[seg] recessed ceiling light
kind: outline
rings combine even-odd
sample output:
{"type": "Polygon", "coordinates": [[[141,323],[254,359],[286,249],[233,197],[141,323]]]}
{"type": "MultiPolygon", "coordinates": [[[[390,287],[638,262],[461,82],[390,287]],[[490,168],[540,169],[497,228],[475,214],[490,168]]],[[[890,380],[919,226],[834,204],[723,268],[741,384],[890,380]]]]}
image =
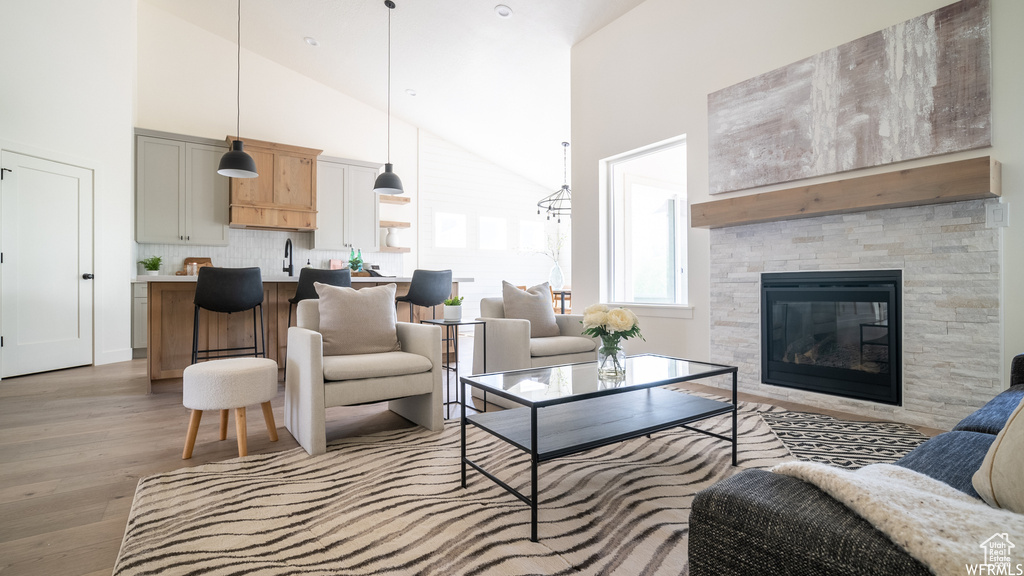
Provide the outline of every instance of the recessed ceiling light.
{"type": "Polygon", "coordinates": [[[408,96],[414,97],[418,94],[417,93],[414,89],[406,89],[405,91],[408,96]]]}
{"type": "Polygon", "coordinates": [[[500,4],[495,7],[495,11],[497,15],[501,18],[508,18],[512,17],[513,13],[512,9],[508,5],[500,4]]]}
{"type": "Polygon", "coordinates": [[[319,43],[315,38],[307,36],[304,39],[307,44],[314,47],[318,47],[319,43]]]}

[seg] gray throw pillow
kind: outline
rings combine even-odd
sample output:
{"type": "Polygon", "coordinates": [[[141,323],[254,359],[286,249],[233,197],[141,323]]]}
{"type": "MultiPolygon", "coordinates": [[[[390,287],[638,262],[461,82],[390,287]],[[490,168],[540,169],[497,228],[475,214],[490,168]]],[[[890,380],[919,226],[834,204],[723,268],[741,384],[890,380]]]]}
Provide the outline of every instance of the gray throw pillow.
{"type": "Polygon", "coordinates": [[[523,319],[530,321],[531,331],[531,338],[537,338],[559,336],[560,332],[556,322],[552,305],[551,292],[547,282],[531,287],[524,291],[504,280],[502,283],[504,314],[506,318],[523,319]]]}
{"type": "Polygon", "coordinates": [[[397,338],[395,300],[396,284],[357,289],[333,286],[317,282],[313,284],[319,296],[319,328],[323,338],[323,352],[325,356],[363,354],[387,352],[400,350],[400,344],[397,338]]]}

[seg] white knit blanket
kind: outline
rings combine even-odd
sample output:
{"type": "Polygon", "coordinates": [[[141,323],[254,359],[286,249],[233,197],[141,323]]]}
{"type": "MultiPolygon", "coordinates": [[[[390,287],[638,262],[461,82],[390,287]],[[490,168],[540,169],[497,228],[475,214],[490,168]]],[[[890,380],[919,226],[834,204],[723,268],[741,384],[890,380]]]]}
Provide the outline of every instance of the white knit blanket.
{"type": "Polygon", "coordinates": [[[818,463],[793,461],[777,465],[772,471],[798,478],[815,485],[866,520],[934,573],[943,576],[969,574],[967,566],[986,562],[982,544],[998,533],[1013,543],[1011,574],[1016,574],[1017,564],[1024,564],[1024,515],[992,507],[957,490],[946,484],[914,471],[893,465],[881,464],[870,465],[855,471],[841,469],[818,463]]]}

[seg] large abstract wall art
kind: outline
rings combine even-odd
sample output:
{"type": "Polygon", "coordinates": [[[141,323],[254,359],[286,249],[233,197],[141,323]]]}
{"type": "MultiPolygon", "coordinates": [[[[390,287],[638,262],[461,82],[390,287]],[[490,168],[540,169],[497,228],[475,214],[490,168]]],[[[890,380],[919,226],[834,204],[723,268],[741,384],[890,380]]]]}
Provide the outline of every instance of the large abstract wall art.
{"type": "Polygon", "coordinates": [[[983,147],[991,145],[990,101],[991,75],[990,13],[989,0],[964,0],[732,86],[709,95],[709,193],[715,194],[983,147]]]}

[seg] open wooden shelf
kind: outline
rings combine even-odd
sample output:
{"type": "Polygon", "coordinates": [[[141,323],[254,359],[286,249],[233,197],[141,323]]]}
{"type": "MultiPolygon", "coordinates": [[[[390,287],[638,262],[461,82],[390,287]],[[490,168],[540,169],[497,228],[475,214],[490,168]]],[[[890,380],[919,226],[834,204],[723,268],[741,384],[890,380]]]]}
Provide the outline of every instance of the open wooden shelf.
{"type": "Polygon", "coordinates": [[[411,252],[411,248],[407,247],[395,247],[381,246],[379,250],[380,252],[399,253],[407,253],[411,252]]]}
{"type": "Polygon", "coordinates": [[[1001,196],[1000,163],[987,156],[975,158],[782,190],[699,203],[691,205],[691,226],[714,228],[882,209],[991,198],[1001,196]]]}
{"type": "Polygon", "coordinates": [[[407,196],[394,195],[386,194],[381,194],[379,197],[379,202],[385,204],[394,204],[401,205],[410,204],[411,198],[407,196]]]}
{"type": "Polygon", "coordinates": [[[379,223],[380,228],[411,228],[411,223],[407,222],[397,221],[393,221],[381,220],[379,223]]]}

